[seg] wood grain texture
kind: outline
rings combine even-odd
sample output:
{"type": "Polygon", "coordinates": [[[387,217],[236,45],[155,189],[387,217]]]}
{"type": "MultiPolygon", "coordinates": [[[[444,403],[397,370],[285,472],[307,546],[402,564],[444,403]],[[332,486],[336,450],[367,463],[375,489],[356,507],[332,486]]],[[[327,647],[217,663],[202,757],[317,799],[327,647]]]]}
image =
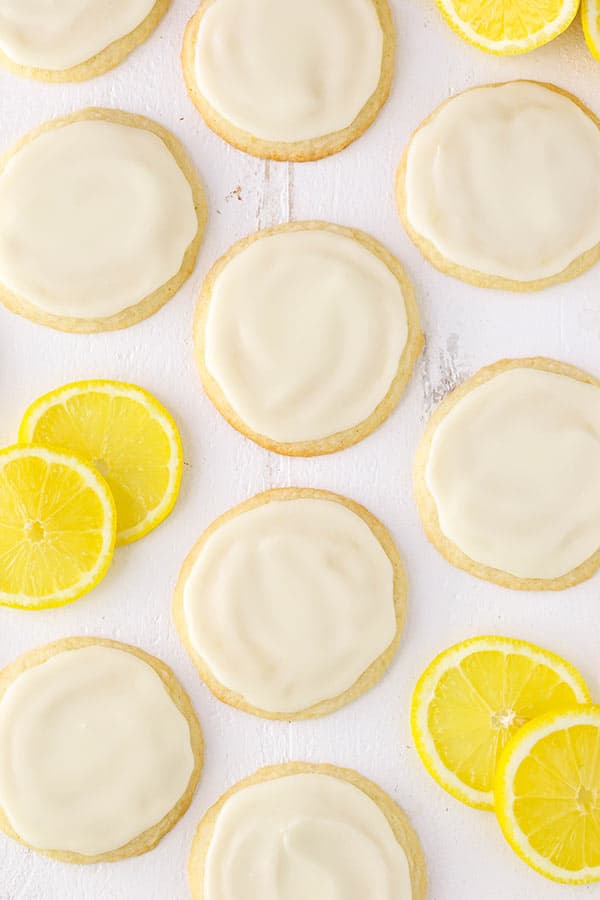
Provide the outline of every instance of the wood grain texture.
{"type": "Polygon", "coordinates": [[[424,537],[412,495],[412,465],[417,443],[431,412],[449,389],[483,366],[504,357],[545,355],[597,373],[600,338],[599,268],[595,267],[571,283],[527,296],[478,289],[441,274],[428,264],[407,237],[395,211],[393,176],[409,136],[427,114],[451,94],[475,84],[523,77],[557,82],[600,113],[600,65],[588,55],[578,23],[550,45],[518,59],[495,59],[467,45],[445,25],[432,0],[392,0],[399,49],[391,98],[363,137],[338,155],[310,164],[267,163],[236,151],[207,129],[186,94],[178,58],[184,26],[197,6],[196,0],[177,0],[156,32],[112,73],[77,86],[47,86],[0,73],[0,149],[43,121],[90,105],[118,107],[159,120],[184,143],[208,190],[209,222],[194,275],[160,312],[130,329],[98,335],[76,335],[50,331],[0,309],[0,444],[13,443],[23,410],[40,393],[77,378],[102,377],[136,382],[155,393],[173,414],[182,433],[186,461],[180,498],[168,520],[137,544],[118,549],[108,576],[93,593],[72,606],[46,613],[0,612],[0,667],[31,647],[71,634],[99,635],[136,644],[166,660],[188,691],[203,727],[206,746],[205,770],[189,811],[152,853],[112,866],[65,866],[32,854],[0,835],[0,900],[189,900],[186,867],[195,825],[226,788],[260,767],[297,759],[352,767],[382,786],[406,811],[420,837],[427,861],[430,900],[600,900],[600,888],[580,889],[547,883],[519,861],[503,840],[493,818],[470,811],[438,789],[418,759],[409,730],[409,698],[423,668],[441,649],[475,634],[502,633],[540,643],[568,658],[583,672],[595,699],[600,699],[597,653],[599,576],[566,592],[525,595],[481,582],[450,566],[424,537]],[[180,565],[197,535],[225,510],[267,488],[300,484],[350,495],[371,510],[391,531],[406,564],[410,602],[402,644],[387,674],[373,690],[344,709],[322,719],[288,724],[249,717],[218,702],[202,684],[171,623],[170,603],[180,565]],[[337,222],[370,232],[399,257],[415,287],[427,344],[400,404],[383,426],[366,440],[340,454],[312,459],[277,457],[232,431],[204,396],[195,370],[192,341],[193,308],[206,272],[233,242],[256,228],[309,217],[337,222]]]}

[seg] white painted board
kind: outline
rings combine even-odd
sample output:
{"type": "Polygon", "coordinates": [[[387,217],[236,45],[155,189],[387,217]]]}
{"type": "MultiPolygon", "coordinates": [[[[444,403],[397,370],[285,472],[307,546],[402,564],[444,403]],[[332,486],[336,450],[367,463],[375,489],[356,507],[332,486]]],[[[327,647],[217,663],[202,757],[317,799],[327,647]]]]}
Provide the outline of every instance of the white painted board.
{"type": "Polygon", "coordinates": [[[493,815],[467,809],[437,787],[419,762],[408,727],[408,703],[417,676],[437,651],[456,641],[481,633],[504,633],[535,641],[569,657],[582,671],[600,701],[599,651],[600,577],[559,594],[522,594],[478,581],[450,567],[427,542],[421,530],[411,492],[411,460],[426,417],[448,388],[481,366],[504,356],[552,355],[600,375],[600,264],[576,281],[531,296],[482,291],[443,276],[425,262],[404,233],[394,209],[392,175],[413,128],[447,96],[475,84],[521,77],[552,81],[576,94],[600,114],[600,66],[587,53],[578,21],[564,36],[539,51],[517,58],[494,58],[466,45],[444,24],[432,0],[393,0],[398,38],[397,66],[392,95],[376,122],[359,141],[333,158],[310,164],[267,163],[244,155],[219,140],[205,126],[186,95],[177,57],[184,27],[196,0],[176,0],[156,34],[115,71],[82,85],[46,85],[0,73],[0,149],[46,119],[92,105],[119,107],[155,118],[181,138],[201,172],[208,190],[210,220],[196,271],[176,297],[154,317],[126,331],[91,336],[67,335],[45,329],[0,310],[0,446],[14,442],[21,411],[40,393],[76,378],[107,377],[137,382],[157,394],[179,420],[187,464],[180,499],[169,520],[141,542],[118,550],[108,577],[88,597],[60,610],[30,613],[0,609],[0,667],[31,647],[71,634],[98,635],[135,643],[168,661],[191,694],[206,736],[206,766],[190,811],[153,853],[117,864],[82,867],[62,865],[28,851],[0,835],[0,900],[187,900],[186,863],[194,827],[205,810],[233,782],[263,765],[294,759],[331,762],[356,768],[382,785],[407,810],[421,838],[428,861],[431,900],[570,900],[600,897],[600,885],[574,889],[556,885],[531,872],[504,843],[493,815]],[[257,720],[220,704],[201,683],[178,640],[169,611],[178,568],[194,540],[216,515],[260,490],[281,485],[315,486],[342,492],[364,503],[389,526],[404,556],[410,582],[410,607],[406,631],[397,657],[383,681],[359,701],[325,719],[293,724],[257,720]],[[203,396],[192,358],[191,326],[193,307],[205,272],[231,243],[250,231],[290,219],[321,218],[369,230],[401,258],[415,284],[428,343],[406,395],[389,420],[373,436],[341,454],[309,460],[282,458],[260,449],[232,430],[203,396]]]}

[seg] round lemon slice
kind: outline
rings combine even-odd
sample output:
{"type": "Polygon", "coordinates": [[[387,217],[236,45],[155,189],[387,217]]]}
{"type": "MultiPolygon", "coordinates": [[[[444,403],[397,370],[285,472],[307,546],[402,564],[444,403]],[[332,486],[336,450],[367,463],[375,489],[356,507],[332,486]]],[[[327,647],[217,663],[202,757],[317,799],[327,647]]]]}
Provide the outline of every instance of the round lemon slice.
{"type": "Polygon", "coordinates": [[[429,773],[450,794],[468,805],[484,809],[494,809],[493,786],[498,757],[511,736],[533,717],[564,706],[590,702],[588,690],[580,674],[569,664],[554,654],[523,641],[504,637],[485,636],[468,640],[446,650],[436,657],[422,675],[414,692],[411,713],[411,726],[417,749],[429,773]]]}
{"type": "Polygon", "coordinates": [[[600,4],[599,0],[582,0],[581,14],[583,29],[587,44],[593,56],[600,62],[600,4]]]}
{"type": "Polygon", "coordinates": [[[535,0],[526,4],[519,0],[491,0],[483,5],[480,0],[436,0],[445,19],[458,34],[471,44],[488,52],[500,55],[511,55],[526,52],[542,46],[562,33],[574,19],[579,7],[579,0],[535,0]]]}
{"type": "Polygon", "coordinates": [[[0,451],[0,604],[22,608],[39,609],[63,605],[74,601],[93,588],[105,575],[113,555],[116,530],[116,513],[111,493],[104,479],[80,458],[38,446],[15,446],[0,451]]]}
{"type": "Polygon", "coordinates": [[[600,705],[565,709],[544,715],[531,722],[518,732],[507,745],[500,759],[495,780],[496,810],[501,827],[510,845],[526,863],[547,877],[560,882],[575,884],[600,880],[600,705]]]}
{"type": "Polygon", "coordinates": [[[89,462],[104,476],[113,494],[117,511],[117,545],[126,544],[141,538],[163,521],[173,508],[178,495],[182,471],[183,455],[180,437],[172,417],[151,394],[137,386],[105,380],[95,380],[68,384],[41,397],[27,409],[20,427],[19,438],[22,443],[33,443],[62,448],[76,453],[89,462]]]}

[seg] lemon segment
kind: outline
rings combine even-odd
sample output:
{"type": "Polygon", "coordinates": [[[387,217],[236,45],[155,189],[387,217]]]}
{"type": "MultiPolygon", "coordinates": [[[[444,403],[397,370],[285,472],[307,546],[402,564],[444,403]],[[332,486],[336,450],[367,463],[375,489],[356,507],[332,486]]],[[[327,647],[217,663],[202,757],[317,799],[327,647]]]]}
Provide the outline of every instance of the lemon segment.
{"type": "Polygon", "coordinates": [[[600,4],[599,0],[582,0],[581,15],[584,34],[588,46],[593,56],[600,62],[600,4]]]}
{"type": "Polygon", "coordinates": [[[560,657],[526,642],[509,638],[485,636],[469,640],[448,649],[436,657],[420,678],[413,696],[411,712],[411,727],[417,749],[429,773],[451,795],[469,805],[484,809],[494,809],[493,785],[498,758],[510,738],[531,719],[549,710],[590,701],[589,692],[580,674],[560,657]]]}
{"type": "Polygon", "coordinates": [[[163,521],[173,508],[179,492],[183,461],[181,439],[172,417],[152,395],[137,386],[112,381],[96,380],[68,384],[41,397],[28,408],[20,425],[19,440],[23,443],[35,443],[75,452],[99,470],[108,483],[113,494],[117,510],[117,544],[126,544],[141,538],[163,521]]]}
{"type": "Polygon", "coordinates": [[[116,531],[116,513],[111,493],[106,483],[96,471],[76,457],[37,446],[25,447],[18,446],[0,450],[0,604],[22,608],[37,609],[63,605],[72,602],[93,588],[105,574],[113,555],[116,531]]]}
{"type": "Polygon", "coordinates": [[[500,759],[495,780],[496,810],[501,827],[509,843],[522,859],[540,873],[554,880],[567,883],[587,883],[600,880],[600,706],[583,706],[549,713],[532,721],[516,734],[507,745],[500,759]]]}
{"type": "Polygon", "coordinates": [[[460,36],[473,45],[488,52],[501,55],[509,55],[527,52],[545,44],[559,35],[571,24],[578,10],[580,0],[493,0],[483,3],[479,0],[435,0],[448,23],[460,36]]]}

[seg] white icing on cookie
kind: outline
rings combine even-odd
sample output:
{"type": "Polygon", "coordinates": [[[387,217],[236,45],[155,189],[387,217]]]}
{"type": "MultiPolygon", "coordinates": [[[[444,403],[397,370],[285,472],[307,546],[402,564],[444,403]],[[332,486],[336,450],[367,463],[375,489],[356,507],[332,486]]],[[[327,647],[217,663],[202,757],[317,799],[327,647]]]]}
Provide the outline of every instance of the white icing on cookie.
{"type": "Polygon", "coordinates": [[[366,522],[340,502],[309,498],[273,500],[238,514],[218,526],[206,541],[194,563],[184,587],[184,615],[191,645],[222,685],[240,694],[247,703],[270,712],[296,712],[345,692],[393,641],[397,628],[394,600],[394,571],[389,558],[366,522]]]}
{"type": "Polygon", "coordinates": [[[15,153],[0,173],[0,281],[18,297],[45,312],[58,316],[90,319],[110,317],[140,302],[176,275],[182,264],[183,258],[199,227],[191,187],[168,148],[157,135],[145,129],[102,120],[82,120],[70,122],[43,132],[15,153]]]}
{"type": "Polygon", "coordinates": [[[207,854],[204,881],[204,900],[248,900],[248,886],[252,885],[252,896],[267,900],[339,900],[412,900],[412,886],[407,858],[382,811],[367,795],[349,782],[324,774],[300,774],[286,776],[240,789],[232,794],[219,812],[207,854]]]}
{"type": "Polygon", "coordinates": [[[484,274],[526,282],[557,275],[577,258],[600,242],[600,129],[579,106],[559,92],[531,82],[516,82],[503,85],[477,88],[451,98],[414,136],[409,147],[405,179],[407,220],[415,231],[434,245],[447,261],[484,274]]]}
{"type": "Polygon", "coordinates": [[[2,0],[0,7],[0,48],[11,61],[23,66],[53,70],[65,70],[87,61],[115,41],[126,36],[140,25],[154,7],[156,0],[61,0],[55,3],[44,0],[2,0]]]}
{"type": "Polygon", "coordinates": [[[173,808],[185,792],[194,767],[189,726],[152,667],[133,654],[104,646],[90,646],[58,653],[16,677],[0,700],[0,805],[19,838],[39,849],[94,855],[116,850],[159,822],[173,808]]]}
{"type": "Polygon", "coordinates": [[[271,141],[296,142],[319,137],[344,129],[351,124],[376,90],[381,76],[383,48],[383,32],[372,0],[253,0],[214,0],[200,19],[196,48],[195,77],[200,92],[218,113],[235,126],[258,138],[271,141]]]}
{"type": "Polygon", "coordinates": [[[442,532],[473,560],[522,578],[559,578],[585,561],[600,547],[600,388],[566,376],[530,368],[515,368],[498,374],[465,394],[435,429],[426,470],[426,483],[435,501],[442,532]]]}
{"type": "Polygon", "coordinates": [[[240,419],[254,431],[280,443],[316,440],[356,426],[369,417],[386,395],[398,371],[408,332],[406,308],[400,283],[385,263],[355,239],[321,229],[278,232],[258,239],[232,257],[218,275],[212,289],[206,327],[205,364],[240,419]]]}

